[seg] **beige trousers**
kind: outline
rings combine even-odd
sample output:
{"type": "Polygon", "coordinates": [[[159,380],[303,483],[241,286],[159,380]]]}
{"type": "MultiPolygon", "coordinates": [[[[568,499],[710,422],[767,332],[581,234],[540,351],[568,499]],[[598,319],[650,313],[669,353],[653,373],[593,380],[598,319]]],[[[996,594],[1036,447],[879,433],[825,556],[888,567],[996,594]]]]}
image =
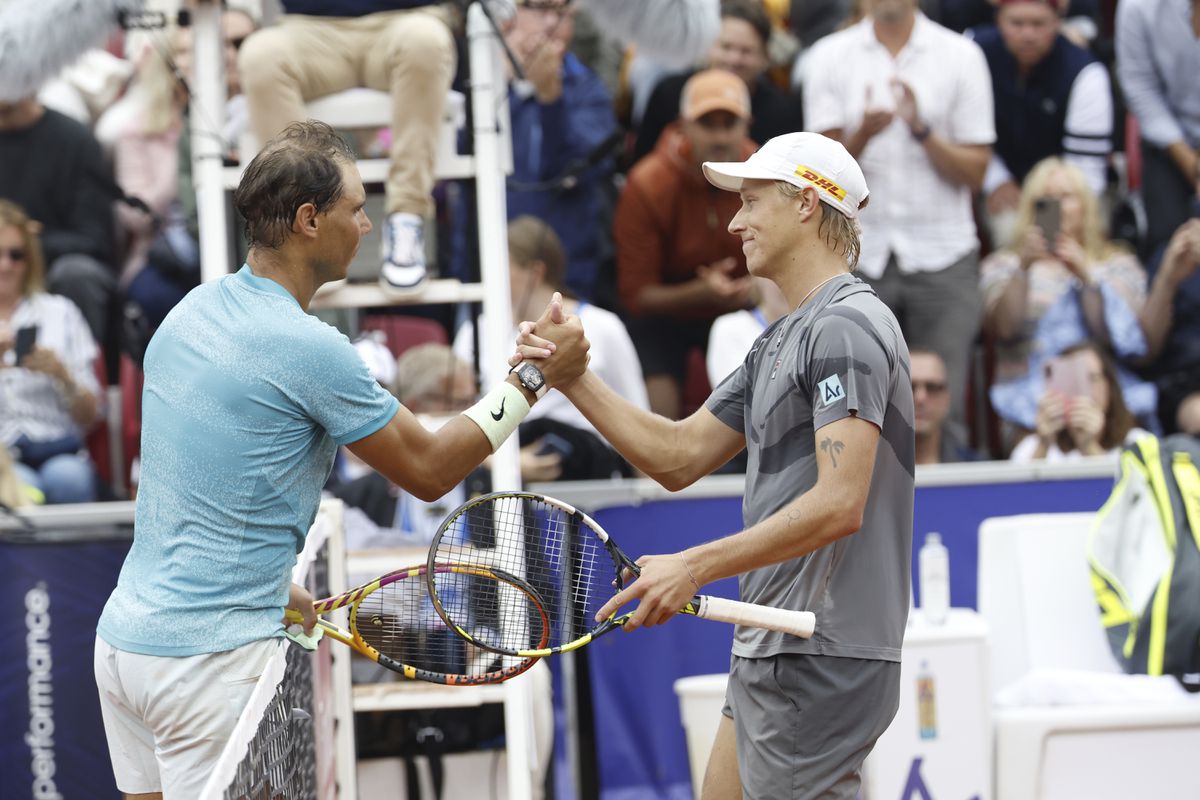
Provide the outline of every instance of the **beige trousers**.
{"type": "Polygon", "coordinates": [[[304,119],[306,101],[361,85],[390,93],[392,102],[392,142],[386,194],[387,213],[405,212],[428,216],[433,212],[434,160],[445,100],[454,75],[457,53],[443,10],[433,6],[409,10],[385,11],[348,19],[285,14],[278,25],[263,29],[247,39],[238,53],[241,80],[248,102],[251,125],[260,142],[266,142],[293,121],[304,119]]]}

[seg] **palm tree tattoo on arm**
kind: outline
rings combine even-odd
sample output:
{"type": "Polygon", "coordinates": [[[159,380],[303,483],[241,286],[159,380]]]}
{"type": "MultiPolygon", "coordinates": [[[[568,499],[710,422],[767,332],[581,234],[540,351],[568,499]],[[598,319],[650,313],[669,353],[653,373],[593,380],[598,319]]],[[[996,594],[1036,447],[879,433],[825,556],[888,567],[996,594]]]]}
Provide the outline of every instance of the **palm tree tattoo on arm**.
{"type": "Polygon", "coordinates": [[[827,437],[820,443],[820,448],[830,457],[833,467],[838,468],[836,457],[844,450],[845,446],[841,440],[835,441],[827,437]]]}

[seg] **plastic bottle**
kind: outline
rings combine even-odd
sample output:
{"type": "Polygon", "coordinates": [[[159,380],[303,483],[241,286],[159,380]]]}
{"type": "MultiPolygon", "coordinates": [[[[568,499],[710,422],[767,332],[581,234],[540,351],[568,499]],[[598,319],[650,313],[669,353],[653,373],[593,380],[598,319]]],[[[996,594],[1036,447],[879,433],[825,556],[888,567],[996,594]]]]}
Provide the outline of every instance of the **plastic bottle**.
{"type": "Polygon", "coordinates": [[[917,677],[918,713],[918,721],[919,735],[921,739],[929,740],[937,738],[936,688],[934,678],[929,670],[928,663],[923,661],[917,677]]]}
{"type": "Polygon", "coordinates": [[[940,534],[936,532],[926,533],[925,541],[919,552],[919,571],[921,611],[924,618],[934,624],[943,624],[947,616],[950,606],[949,589],[949,567],[948,550],[942,543],[940,534]]]}

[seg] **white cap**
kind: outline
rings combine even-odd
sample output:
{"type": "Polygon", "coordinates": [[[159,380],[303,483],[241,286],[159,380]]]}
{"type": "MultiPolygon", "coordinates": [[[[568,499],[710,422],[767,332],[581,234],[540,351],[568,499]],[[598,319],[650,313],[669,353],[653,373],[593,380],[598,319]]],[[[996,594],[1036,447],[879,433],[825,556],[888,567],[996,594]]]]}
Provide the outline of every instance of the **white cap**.
{"type": "Polygon", "coordinates": [[[868,202],[869,192],[862,169],[841,143],[817,133],[797,132],[785,134],[772,138],[744,162],[705,162],[702,169],[709,182],[723,190],[740,192],[743,179],[757,179],[783,181],[800,188],[811,186],[818,188],[820,199],[852,219],[857,218],[859,211],[868,202]]]}

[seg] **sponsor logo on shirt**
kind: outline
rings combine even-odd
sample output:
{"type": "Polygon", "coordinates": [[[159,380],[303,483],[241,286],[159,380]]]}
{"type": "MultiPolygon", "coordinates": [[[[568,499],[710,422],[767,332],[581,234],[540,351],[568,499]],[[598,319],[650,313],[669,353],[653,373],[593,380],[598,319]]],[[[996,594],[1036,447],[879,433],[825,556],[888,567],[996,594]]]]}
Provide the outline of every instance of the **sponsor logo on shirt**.
{"type": "Polygon", "coordinates": [[[821,381],[818,386],[822,406],[827,406],[845,397],[845,393],[841,382],[838,376],[834,374],[821,381]]]}
{"type": "Polygon", "coordinates": [[[795,170],[796,175],[825,190],[839,200],[844,200],[846,196],[846,191],[841,187],[819,173],[803,165],[798,165],[795,170]]]}

